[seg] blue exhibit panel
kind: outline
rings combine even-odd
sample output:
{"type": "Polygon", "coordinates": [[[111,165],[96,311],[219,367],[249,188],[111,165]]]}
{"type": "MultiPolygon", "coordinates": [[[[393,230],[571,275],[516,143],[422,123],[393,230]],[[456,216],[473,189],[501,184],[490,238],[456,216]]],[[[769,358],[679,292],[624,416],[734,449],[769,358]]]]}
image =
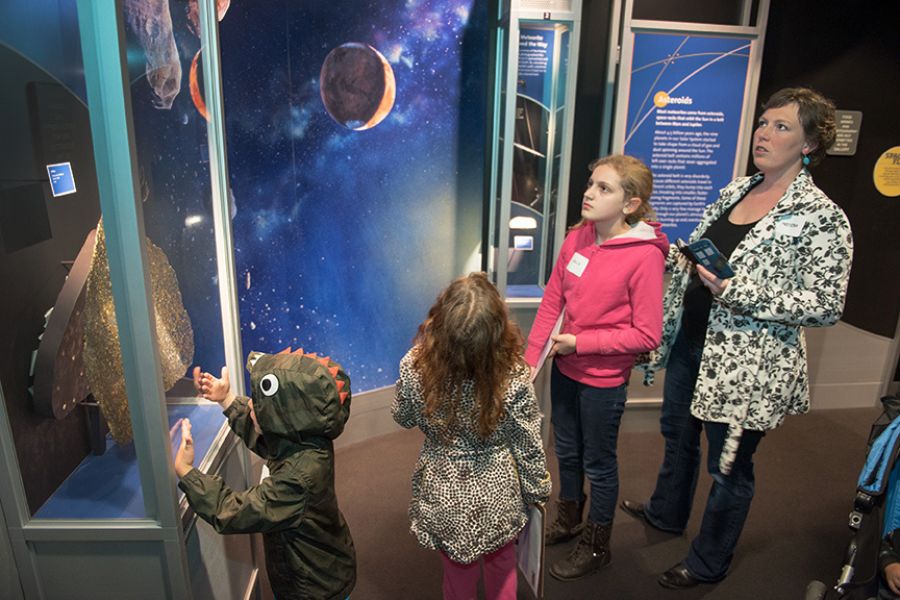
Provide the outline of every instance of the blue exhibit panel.
{"type": "Polygon", "coordinates": [[[654,176],[654,191],[651,201],[669,238],[687,238],[698,223],[705,209],[718,195],[718,191],[733,178],[749,65],[751,41],[745,38],[653,33],[635,33],[628,103],[624,151],[641,159],[652,169],[654,176]]]}
{"type": "MultiPolygon", "coordinates": [[[[108,435],[106,452],[101,456],[89,455],[34,515],[37,519],[117,519],[146,517],[142,490],[134,444],[116,445],[108,435]]],[[[167,406],[169,427],[173,427],[181,418],[190,418],[197,459],[196,464],[208,453],[224,422],[224,417],[220,408],[213,404],[195,405],[171,405],[167,406]]],[[[180,432],[171,441],[171,450],[174,454],[180,444],[180,432]]],[[[178,497],[182,497],[184,493],[179,490],[178,497]]]]}
{"type": "Polygon", "coordinates": [[[555,31],[541,27],[529,27],[523,24],[520,30],[518,73],[518,93],[527,96],[545,106],[551,105],[552,81],[552,65],[555,41],[555,31]]]}

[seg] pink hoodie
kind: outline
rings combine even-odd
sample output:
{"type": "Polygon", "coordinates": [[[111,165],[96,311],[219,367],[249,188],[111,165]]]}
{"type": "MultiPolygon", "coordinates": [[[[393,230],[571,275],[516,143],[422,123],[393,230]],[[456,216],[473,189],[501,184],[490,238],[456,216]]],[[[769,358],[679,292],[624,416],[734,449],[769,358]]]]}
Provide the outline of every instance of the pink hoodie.
{"type": "Polygon", "coordinates": [[[596,244],[593,222],[571,231],[565,239],[530,332],[525,358],[529,365],[535,366],[561,312],[565,310],[561,332],[575,334],[577,351],[568,355],[555,357],[555,363],[563,374],[576,381],[594,387],[615,387],[628,381],[636,355],[656,348],[661,340],[663,277],[665,261],[670,246],[658,223],[638,223],[630,231],[610,239],[600,245],[596,244]]]}

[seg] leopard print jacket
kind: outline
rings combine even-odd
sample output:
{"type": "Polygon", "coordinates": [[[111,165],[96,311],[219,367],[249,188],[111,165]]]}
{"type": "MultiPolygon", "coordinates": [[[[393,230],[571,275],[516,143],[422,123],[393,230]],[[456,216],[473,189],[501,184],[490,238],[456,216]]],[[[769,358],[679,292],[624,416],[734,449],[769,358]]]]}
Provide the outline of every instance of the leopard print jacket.
{"type": "MultiPolygon", "coordinates": [[[[718,467],[728,474],[744,429],[764,431],[778,427],[786,416],[807,413],[810,403],[804,328],[835,325],[842,313],[851,267],[853,244],[849,222],[843,211],[815,186],[809,172],[803,168],[773,209],[754,226],[730,256],[736,274],[713,304],[691,408],[692,414],[702,420],[729,424],[729,434],[718,467]]],[[[654,374],[665,366],[681,320],[683,297],[691,276],[690,262],[672,245],[666,267],[673,274],[664,299],[663,342],[642,367],[647,385],[652,383],[654,374]]],[[[762,174],[737,179],[721,190],[719,199],[709,206],[689,241],[700,239],[710,225],[763,178],[762,174]]]]}
{"type": "MultiPolygon", "coordinates": [[[[471,424],[466,423],[449,442],[444,442],[440,434],[423,416],[424,401],[419,373],[411,366],[418,347],[414,347],[402,358],[392,411],[395,421],[405,428],[419,427],[426,436],[412,479],[412,498],[409,506],[410,530],[420,544],[428,548],[443,550],[454,562],[467,564],[511,541],[526,524],[528,504],[546,502],[552,489],[540,433],[541,418],[528,368],[522,365],[512,373],[504,398],[505,414],[495,431],[486,439],[481,439],[471,424]]],[[[474,406],[473,385],[468,381],[463,387],[459,405],[461,415],[470,414],[474,406]]]]}

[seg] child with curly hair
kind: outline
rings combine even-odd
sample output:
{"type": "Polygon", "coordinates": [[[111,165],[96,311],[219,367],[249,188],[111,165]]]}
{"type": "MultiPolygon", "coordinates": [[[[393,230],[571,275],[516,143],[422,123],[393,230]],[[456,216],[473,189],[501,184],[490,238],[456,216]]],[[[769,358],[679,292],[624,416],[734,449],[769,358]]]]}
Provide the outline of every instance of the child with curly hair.
{"type": "Polygon", "coordinates": [[[530,371],[522,357],[523,341],[517,326],[510,320],[505,303],[483,273],[474,273],[454,280],[439,296],[418,331],[413,348],[402,358],[392,411],[395,420],[405,428],[419,427],[426,436],[412,481],[412,499],[409,509],[411,531],[423,546],[440,551],[444,569],[443,594],[445,600],[474,599],[483,561],[487,599],[515,600],[517,583],[515,540],[526,523],[529,504],[546,502],[550,493],[550,480],[540,435],[541,416],[530,379],[530,371]]]}

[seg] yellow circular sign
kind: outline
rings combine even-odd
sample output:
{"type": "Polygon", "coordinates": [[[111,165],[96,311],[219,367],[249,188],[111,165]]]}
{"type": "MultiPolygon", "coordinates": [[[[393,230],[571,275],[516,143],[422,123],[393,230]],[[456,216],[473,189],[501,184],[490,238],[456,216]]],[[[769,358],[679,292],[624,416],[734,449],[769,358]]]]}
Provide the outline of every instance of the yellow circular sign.
{"type": "Polygon", "coordinates": [[[669,98],[668,94],[664,91],[658,91],[654,96],[654,103],[657,107],[661,108],[667,106],[668,102],[669,102],[669,98]]]}
{"type": "Polygon", "coordinates": [[[894,146],[883,153],[876,162],[873,172],[873,178],[876,189],[883,195],[889,197],[895,197],[900,196],[900,146],[894,146]]]}

